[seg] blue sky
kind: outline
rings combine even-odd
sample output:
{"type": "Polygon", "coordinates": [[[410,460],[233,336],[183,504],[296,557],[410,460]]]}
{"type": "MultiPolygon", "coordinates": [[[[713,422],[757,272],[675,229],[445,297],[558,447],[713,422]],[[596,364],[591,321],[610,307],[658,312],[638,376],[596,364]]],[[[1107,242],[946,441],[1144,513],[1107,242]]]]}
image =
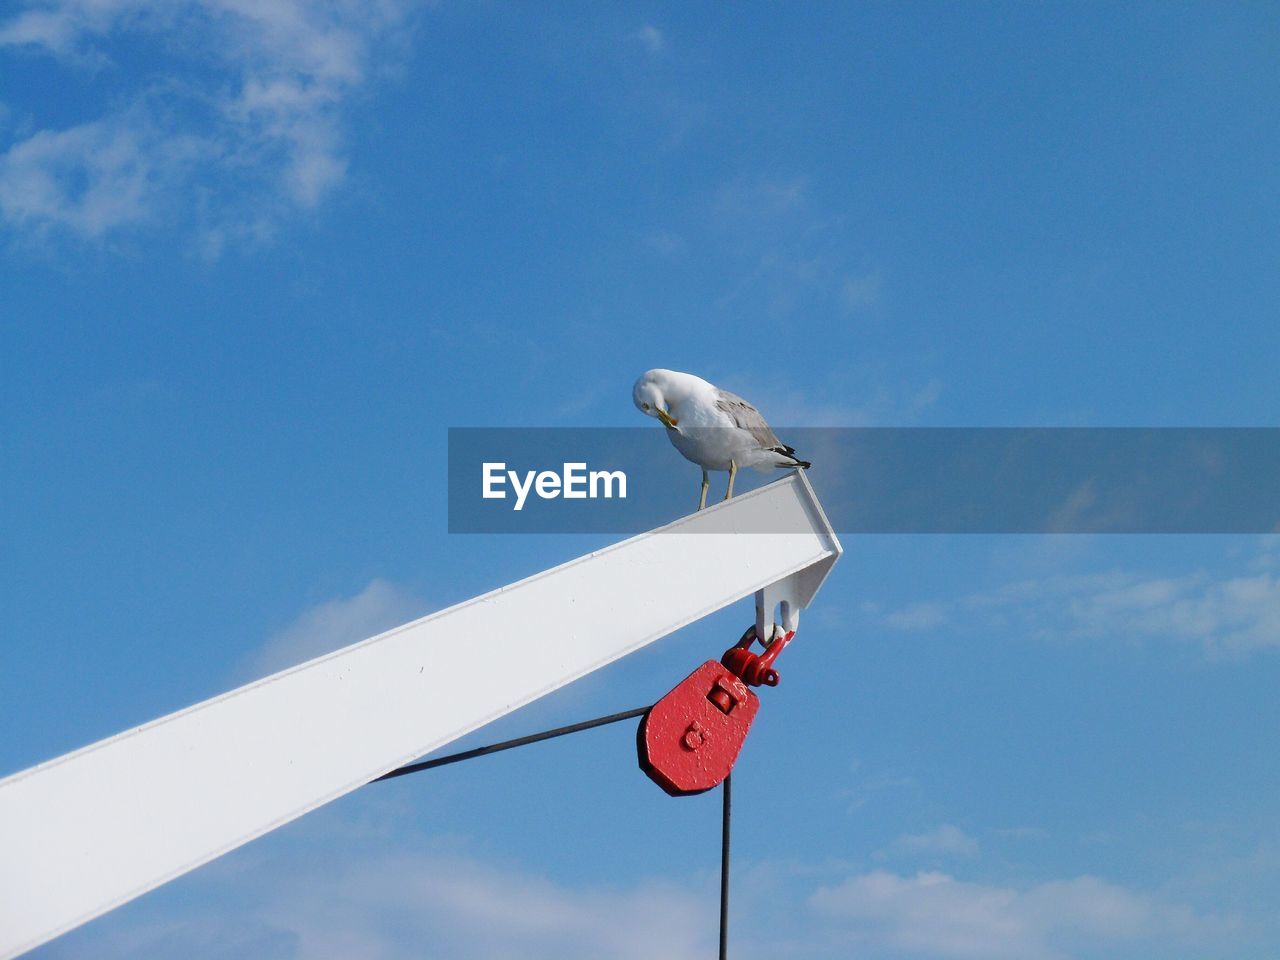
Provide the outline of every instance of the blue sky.
{"type": "MultiPolygon", "coordinates": [[[[691,370],[751,398],[776,425],[1274,425],[1280,404],[1278,15],[1271,4],[656,6],[198,0],[157,6],[128,0],[14,3],[0,22],[0,337],[4,544],[0,772],[5,774],[222,691],[235,683],[534,572],[601,543],[590,537],[448,537],[444,493],[446,427],[639,425],[629,385],[652,365],[691,370]]],[[[879,537],[855,537],[787,656],[736,775],[735,957],[1272,957],[1280,948],[1280,765],[1272,736],[1280,717],[1280,545],[1275,537],[879,537]]],[[[669,800],[635,771],[630,732],[619,727],[366,789],[45,947],[39,957],[702,957],[714,948],[718,797],[669,800]]],[[[646,703],[738,636],[747,607],[716,616],[471,737],[476,742],[646,703]]]]}

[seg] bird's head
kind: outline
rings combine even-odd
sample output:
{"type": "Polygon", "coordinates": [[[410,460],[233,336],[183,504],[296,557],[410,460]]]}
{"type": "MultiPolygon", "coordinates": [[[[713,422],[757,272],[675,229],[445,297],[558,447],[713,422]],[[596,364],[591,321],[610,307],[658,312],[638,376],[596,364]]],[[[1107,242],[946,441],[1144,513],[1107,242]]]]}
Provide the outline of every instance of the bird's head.
{"type": "Polygon", "coordinates": [[[669,371],[655,369],[647,372],[638,379],[633,388],[633,403],[643,414],[659,419],[668,429],[676,429],[678,422],[671,414],[668,397],[664,388],[667,384],[669,371]]]}

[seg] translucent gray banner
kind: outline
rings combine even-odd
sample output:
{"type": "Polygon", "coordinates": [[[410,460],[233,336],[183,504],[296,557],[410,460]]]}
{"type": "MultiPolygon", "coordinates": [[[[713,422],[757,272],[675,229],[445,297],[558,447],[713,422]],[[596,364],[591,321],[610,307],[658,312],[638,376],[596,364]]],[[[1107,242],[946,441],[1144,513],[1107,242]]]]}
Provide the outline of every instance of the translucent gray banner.
{"type": "MultiPolygon", "coordinates": [[[[776,432],[813,466],[807,472],[836,530],[847,533],[1280,533],[1280,428],[779,428],[776,432]]],[[[457,533],[638,533],[666,523],[697,508],[702,471],[673,448],[661,427],[639,428],[451,428],[449,432],[449,531],[457,533]]],[[[736,493],[782,476],[781,470],[763,474],[747,469],[737,473],[736,493]]],[[[708,504],[723,497],[728,474],[713,472],[708,504]]]]}

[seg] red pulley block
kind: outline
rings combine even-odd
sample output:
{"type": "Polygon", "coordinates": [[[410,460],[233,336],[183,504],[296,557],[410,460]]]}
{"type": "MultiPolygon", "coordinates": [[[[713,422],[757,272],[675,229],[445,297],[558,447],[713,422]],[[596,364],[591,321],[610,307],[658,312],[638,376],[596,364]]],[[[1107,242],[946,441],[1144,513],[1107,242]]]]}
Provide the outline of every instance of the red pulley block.
{"type": "Polygon", "coordinates": [[[756,638],[754,625],[726,652],[721,662],[708,660],[662,698],[644,715],[637,732],[639,765],[646,774],[673,797],[700,793],[719,785],[731,771],[759,706],[759,700],[747,685],[777,685],[778,675],[771,665],[794,633],[778,634],[760,656],[748,649],[756,638]]]}
{"type": "Polygon", "coordinates": [[[704,663],[654,705],[640,722],[637,738],[640,768],[671,796],[691,795],[706,791],[721,783],[731,770],[759,706],[759,701],[742,680],[713,659],[704,663]]]}

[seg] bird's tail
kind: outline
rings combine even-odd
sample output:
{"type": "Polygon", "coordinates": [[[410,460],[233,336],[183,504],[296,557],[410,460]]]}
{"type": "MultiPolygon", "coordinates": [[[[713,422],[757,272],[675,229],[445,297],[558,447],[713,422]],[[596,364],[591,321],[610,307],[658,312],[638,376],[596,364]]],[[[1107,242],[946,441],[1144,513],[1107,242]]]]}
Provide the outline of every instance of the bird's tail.
{"type": "Polygon", "coordinates": [[[772,451],[787,458],[790,462],[776,465],[786,467],[794,467],[800,469],[808,469],[812,466],[810,462],[798,459],[795,455],[795,448],[788,446],[783,445],[771,448],[772,451]]]}

